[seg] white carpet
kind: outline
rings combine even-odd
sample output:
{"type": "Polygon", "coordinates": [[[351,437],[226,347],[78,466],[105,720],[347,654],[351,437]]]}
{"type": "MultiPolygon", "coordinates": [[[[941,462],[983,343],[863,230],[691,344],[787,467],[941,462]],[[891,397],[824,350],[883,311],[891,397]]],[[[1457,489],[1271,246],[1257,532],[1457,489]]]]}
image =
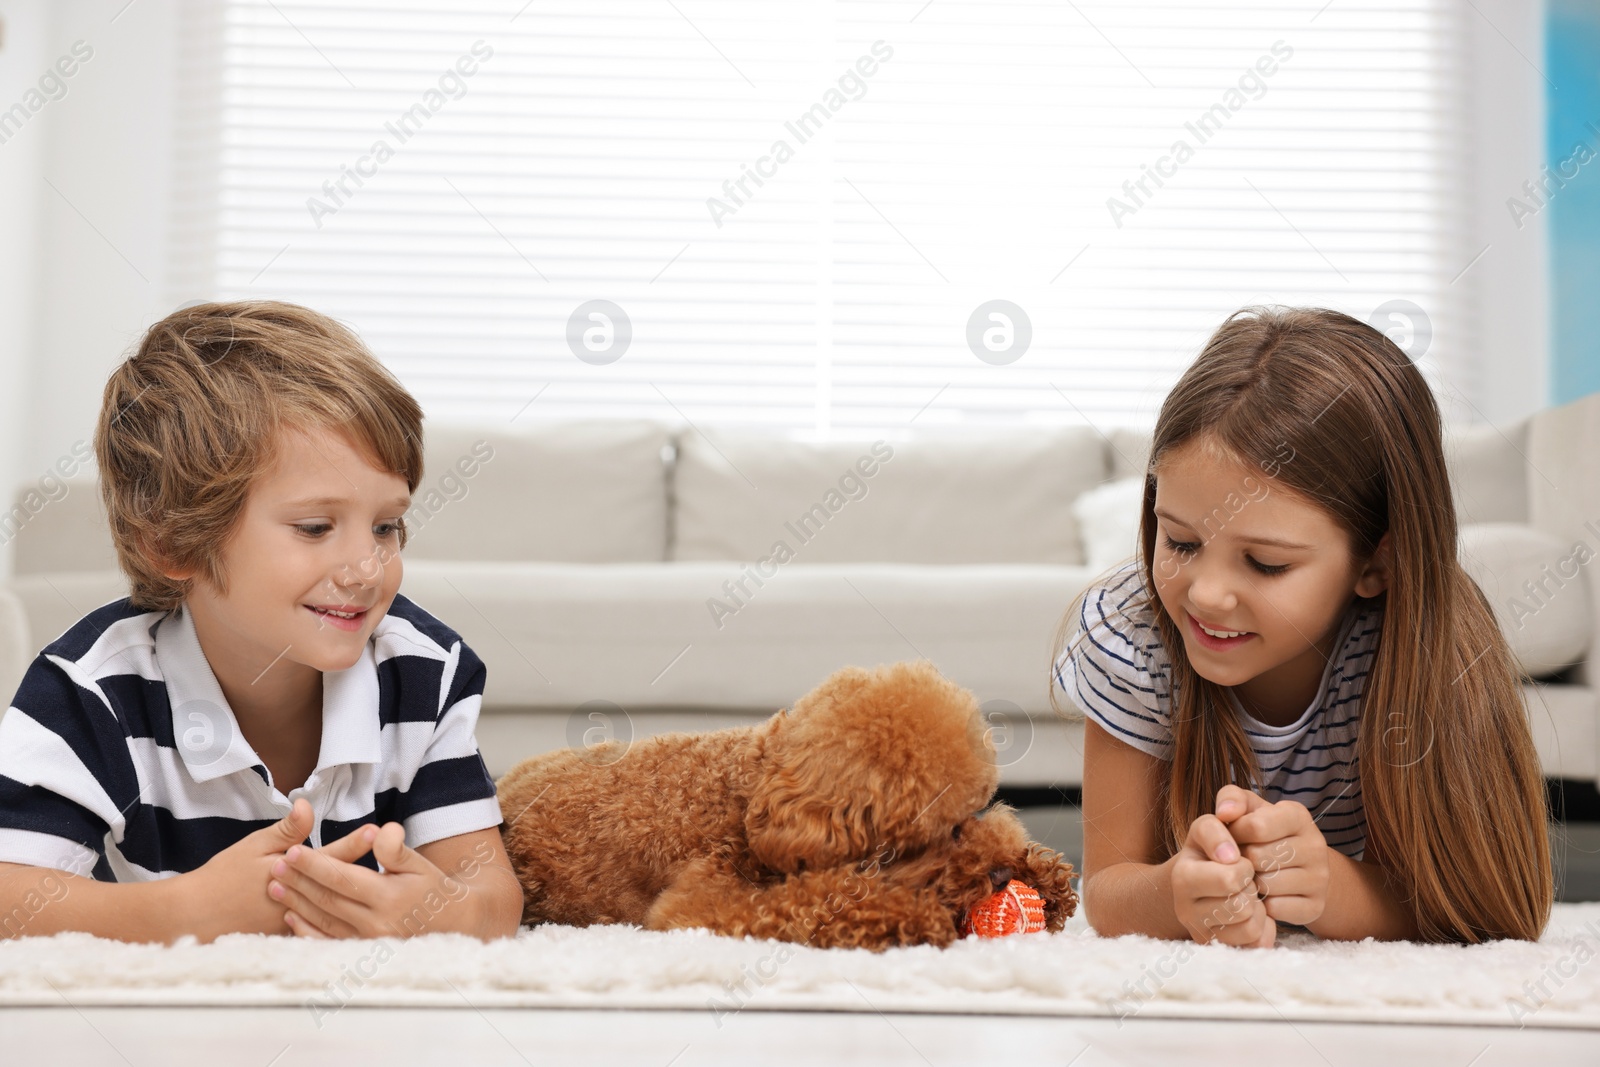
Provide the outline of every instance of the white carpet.
{"type": "Polygon", "coordinates": [[[722,938],[695,931],[653,933],[629,927],[538,928],[489,946],[458,935],[432,935],[412,941],[314,942],[250,935],[232,935],[211,945],[129,946],[76,933],[0,943],[0,1005],[302,1005],[320,1025],[343,1006],[674,1008],[709,1011],[720,1020],[736,1010],[815,1010],[1395,1022],[1600,1028],[1600,904],[1559,904],[1545,938],[1537,944],[1502,942],[1477,947],[1320,942],[1304,933],[1289,933],[1273,951],[1254,951],[1130,937],[1098,939],[1078,917],[1062,933],[964,941],[947,950],[915,947],[878,954],[722,938]]]}

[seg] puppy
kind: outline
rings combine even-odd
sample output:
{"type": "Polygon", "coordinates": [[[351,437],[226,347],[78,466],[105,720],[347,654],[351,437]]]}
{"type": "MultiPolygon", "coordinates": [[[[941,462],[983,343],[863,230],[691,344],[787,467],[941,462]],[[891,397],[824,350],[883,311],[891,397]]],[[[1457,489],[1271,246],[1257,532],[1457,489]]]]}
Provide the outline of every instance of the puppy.
{"type": "MultiPolygon", "coordinates": [[[[984,807],[998,784],[993,750],[975,698],[922,661],[865,669],[847,667],[762,724],[707,733],[663,735],[626,746],[617,743],[541,755],[518,765],[498,782],[505,846],[525,890],[524,923],[675,925],[686,924],[709,886],[767,889],[791,876],[859,867],[877,857],[921,857],[984,807]],[[652,910],[665,891],[676,889],[678,904],[652,918],[652,910]]],[[[803,894],[811,879],[798,878],[792,893],[803,894]]]]}
{"type": "Polygon", "coordinates": [[[1073,868],[1057,853],[1032,842],[1009,806],[999,804],[958,821],[943,837],[913,853],[897,855],[887,850],[864,861],[753,884],[707,862],[663,892],[646,919],[650,928],[708,927],[724,934],[806,943],[820,947],[858,947],[877,950],[900,945],[930,944],[944,948],[958,938],[968,911],[1015,878],[1036,890],[1043,901],[1046,930],[1057,932],[1074,913],[1078,899],[1071,886],[1073,868]]]}

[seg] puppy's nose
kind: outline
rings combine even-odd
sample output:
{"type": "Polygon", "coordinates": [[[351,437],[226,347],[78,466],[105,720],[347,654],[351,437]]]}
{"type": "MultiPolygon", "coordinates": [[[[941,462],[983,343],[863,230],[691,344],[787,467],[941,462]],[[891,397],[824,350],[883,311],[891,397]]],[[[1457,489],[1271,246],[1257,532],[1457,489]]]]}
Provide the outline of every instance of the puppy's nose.
{"type": "Polygon", "coordinates": [[[1012,870],[1008,867],[1001,867],[991,870],[989,875],[993,889],[997,891],[1005,887],[1012,879],[1012,870]]]}

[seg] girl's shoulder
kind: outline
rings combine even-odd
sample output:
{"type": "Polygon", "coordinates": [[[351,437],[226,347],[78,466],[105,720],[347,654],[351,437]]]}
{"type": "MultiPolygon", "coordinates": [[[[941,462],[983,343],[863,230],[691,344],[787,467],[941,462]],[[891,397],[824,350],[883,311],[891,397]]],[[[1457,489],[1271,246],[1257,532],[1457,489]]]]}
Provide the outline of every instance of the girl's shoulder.
{"type": "Polygon", "coordinates": [[[1380,596],[1375,598],[1357,598],[1349,609],[1349,615],[1336,661],[1341,687],[1358,686],[1368,672],[1379,642],[1385,613],[1384,597],[1380,596]]]}
{"type": "Polygon", "coordinates": [[[1347,609],[1340,648],[1345,657],[1376,649],[1381,632],[1385,611],[1384,598],[1380,596],[1375,598],[1355,598],[1347,609]]]}
{"type": "Polygon", "coordinates": [[[1154,617],[1139,561],[1135,558],[1125,562],[1095,579],[1085,588],[1081,601],[1079,622],[1085,628],[1102,625],[1114,620],[1128,619],[1142,623],[1152,623],[1154,617]]]}
{"type": "Polygon", "coordinates": [[[1137,665],[1153,674],[1163,673],[1162,645],[1139,562],[1134,558],[1092,581],[1081,596],[1074,640],[1083,642],[1090,648],[1137,665]]]}
{"type": "Polygon", "coordinates": [[[1170,759],[1169,670],[1137,558],[1093,579],[1081,595],[1076,630],[1056,663],[1056,683],[1084,715],[1127,744],[1161,759],[1170,759]]]}
{"type": "Polygon", "coordinates": [[[1380,596],[1372,598],[1358,598],[1354,606],[1356,620],[1351,632],[1351,639],[1369,641],[1374,644],[1381,629],[1385,611],[1385,596],[1380,596]]]}

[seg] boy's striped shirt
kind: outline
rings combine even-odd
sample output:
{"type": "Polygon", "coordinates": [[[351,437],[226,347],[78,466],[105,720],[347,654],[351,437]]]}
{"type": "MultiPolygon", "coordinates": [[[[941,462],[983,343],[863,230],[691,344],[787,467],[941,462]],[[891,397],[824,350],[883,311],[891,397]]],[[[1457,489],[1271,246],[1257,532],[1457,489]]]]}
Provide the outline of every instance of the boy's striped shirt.
{"type": "MultiPolygon", "coordinates": [[[[243,736],[199,644],[189,612],[143,611],[122,598],[91,613],[42,651],[30,667],[0,727],[0,861],[55,868],[118,882],[156,879],[191,870],[253,831],[283,819],[299,795],[310,800],[316,817],[309,843],[319,847],[366,823],[402,822],[410,847],[500,824],[500,807],[474,738],[486,668],[453,630],[398,594],[352,668],[323,674],[323,724],[317,769],[286,796],[272,785],[269,772],[243,736]]],[[[377,869],[370,853],[360,862],[377,869]]]]}
{"type": "MultiPolygon", "coordinates": [[[[1329,846],[1357,860],[1364,853],[1365,833],[1357,748],[1364,685],[1375,655],[1383,616],[1382,602],[1357,597],[1341,617],[1334,653],[1325,666],[1316,699],[1294,723],[1281,727],[1264,725],[1243,711],[1231,688],[1225,689],[1232,711],[1242,719],[1263,776],[1261,795],[1271,802],[1292,798],[1308,807],[1329,846]]],[[[1141,751],[1171,761],[1171,665],[1146,599],[1144,585],[1135,560],[1087,590],[1073,635],[1055,666],[1055,682],[1084,713],[1114,737],[1141,751]]]]}

